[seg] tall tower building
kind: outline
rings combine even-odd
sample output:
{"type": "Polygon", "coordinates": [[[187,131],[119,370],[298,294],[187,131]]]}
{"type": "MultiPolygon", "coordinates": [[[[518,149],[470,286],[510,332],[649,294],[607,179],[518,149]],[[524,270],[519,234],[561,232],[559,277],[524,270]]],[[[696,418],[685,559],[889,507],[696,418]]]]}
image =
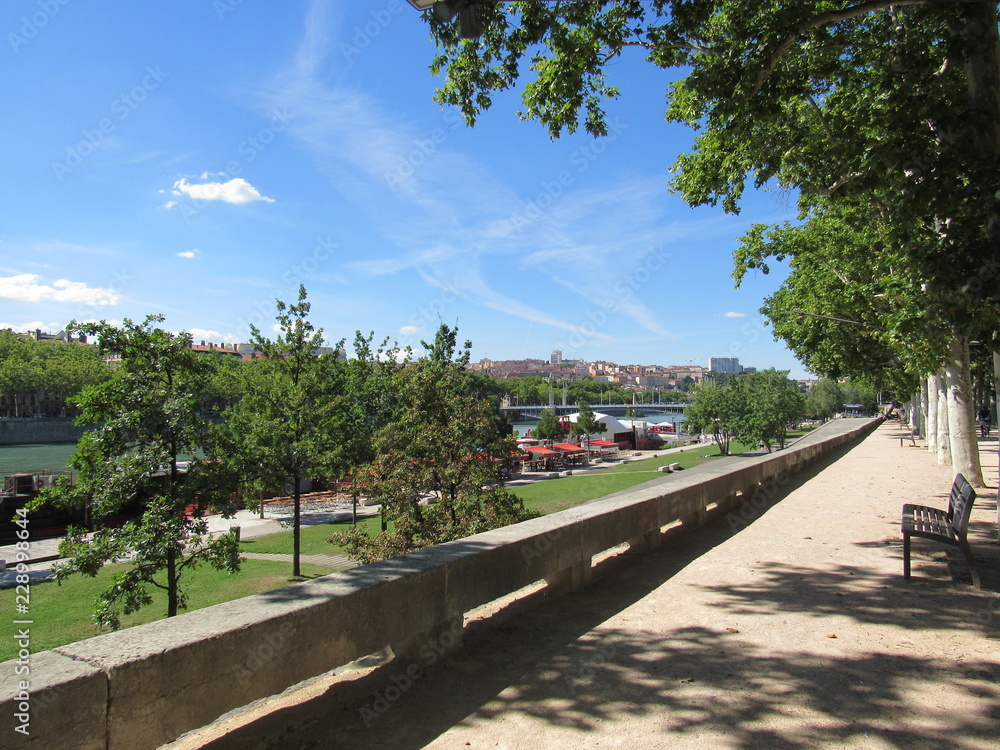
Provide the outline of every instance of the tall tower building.
{"type": "Polygon", "coordinates": [[[740,364],[738,358],[728,357],[711,357],[709,360],[709,370],[714,372],[727,373],[733,374],[742,372],[743,368],[740,364]]]}

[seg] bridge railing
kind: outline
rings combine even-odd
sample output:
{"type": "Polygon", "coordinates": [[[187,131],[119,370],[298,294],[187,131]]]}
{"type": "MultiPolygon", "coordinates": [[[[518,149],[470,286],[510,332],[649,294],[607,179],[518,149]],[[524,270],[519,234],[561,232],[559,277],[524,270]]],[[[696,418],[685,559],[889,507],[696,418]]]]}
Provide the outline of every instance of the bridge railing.
{"type": "Polygon", "coordinates": [[[389,560],[71,644],[0,664],[0,710],[4,718],[4,747],[17,747],[143,750],[156,747],[255,700],[279,693],[295,684],[390,646],[397,656],[458,643],[464,613],[543,579],[553,586],[576,586],[589,581],[592,556],[622,544],[657,546],[662,528],[678,521],[696,526],[718,512],[733,514],[739,498],[756,505],[757,495],[781,484],[799,468],[861,437],[878,423],[840,420],[832,430],[820,430],[784,451],[690,476],[680,475],[665,484],[635,491],[389,560]],[[13,731],[12,723],[27,726],[28,736],[13,731]]]}

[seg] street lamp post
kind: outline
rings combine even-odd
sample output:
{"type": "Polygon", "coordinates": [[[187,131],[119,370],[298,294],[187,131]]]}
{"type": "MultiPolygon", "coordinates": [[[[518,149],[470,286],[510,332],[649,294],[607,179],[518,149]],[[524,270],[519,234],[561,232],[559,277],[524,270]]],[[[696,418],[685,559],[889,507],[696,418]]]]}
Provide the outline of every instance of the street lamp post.
{"type": "Polygon", "coordinates": [[[420,11],[432,9],[436,17],[442,21],[450,21],[457,15],[459,19],[459,25],[460,37],[464,39],[478,38],[482,33],[474,7],[476,0],[407,0],[411,6],[420,11]]]}

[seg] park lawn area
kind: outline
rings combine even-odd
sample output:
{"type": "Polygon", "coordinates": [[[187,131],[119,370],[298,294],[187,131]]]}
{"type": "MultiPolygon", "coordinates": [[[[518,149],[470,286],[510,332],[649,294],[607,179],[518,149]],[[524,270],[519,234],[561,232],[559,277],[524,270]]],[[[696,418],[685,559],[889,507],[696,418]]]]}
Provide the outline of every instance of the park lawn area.
{"type": "MultiPolygon", "coordinates": [[[[718,447],[712,444],[694,446],[689,450],[669,455],[638,460],[587,473],[554,479],[537,481],[527,485],[512,487],[512,491],[524,500],[525,506],[544,515],[573,507],[587,501],[621,491],[663,476],[657,467],[670,463],[679,463],[684,470],[720,456],[718,447]]],[[[747,447],[733,441],[730,447],[731,454],[736,454],[746,451],[747,447]]]]}
{"type": "MultiPolygon", "coordinates": [[[[31,584],[28,614],[5,618],[6,623],[0,630],[0,662],[17,657],[17,646],[13,637],[19,627],[30,627],[30,652],[35,653],[109,632],[97,626],[92,619],[94,604],[98,594],[108,585],[112,574],[125,568],[128,564],[106,565],[95,579],[80,574],[72,576],[60,584],[51,579],[31,584]],[[14,619],[30,619],[33,623],[29,626],[12,624],[14,619]]],[[[188,607],[184,612],[284,587],[299,580],[291,578],[291,563],[260,560],[244,560],[240,574],[231,575],[204,565],[184,573],[180,586],[188,595],[188,607]]],[[[129,627],[164,618],[166,610],[166,593],[156,588],[152,594],[154,603],[122,618],[123,627],[129,627]]],[[[15,588],[0,590],[0,612],[15,613],[15,588]]],[[[302,564],[302,576],[311,578],[333,572],[332,567],[302,564]]]]}
{"type": "MultiPolygon", "coordinates": [[[[300,529],[300,551],[302,555],[319,554],[338,554],[344,552],[343,548],[327,541],[333,533],[348,530],[351,522],[330,524],[302,525],[300,529]]],[[[240,553],[292,554],[292,530],[240,540],[240,553]]],[[[359,519],[358,526],[371,535],[377,535],[381,528],[381,518],[377,516],[359,519]]]]}

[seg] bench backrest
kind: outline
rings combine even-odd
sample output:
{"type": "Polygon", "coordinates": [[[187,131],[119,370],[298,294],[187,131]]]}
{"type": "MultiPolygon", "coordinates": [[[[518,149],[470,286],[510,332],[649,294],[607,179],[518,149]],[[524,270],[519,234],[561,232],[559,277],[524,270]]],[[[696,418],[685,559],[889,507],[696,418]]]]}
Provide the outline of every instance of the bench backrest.
{"type": "Polygon", "coordinates": [[[960,472],[956,477],[951,490],[948,514],[953,530],[957,536],[962,538],[966,536],[971,514],[972,507],[976,498],[976,493],[960,472]]]}

